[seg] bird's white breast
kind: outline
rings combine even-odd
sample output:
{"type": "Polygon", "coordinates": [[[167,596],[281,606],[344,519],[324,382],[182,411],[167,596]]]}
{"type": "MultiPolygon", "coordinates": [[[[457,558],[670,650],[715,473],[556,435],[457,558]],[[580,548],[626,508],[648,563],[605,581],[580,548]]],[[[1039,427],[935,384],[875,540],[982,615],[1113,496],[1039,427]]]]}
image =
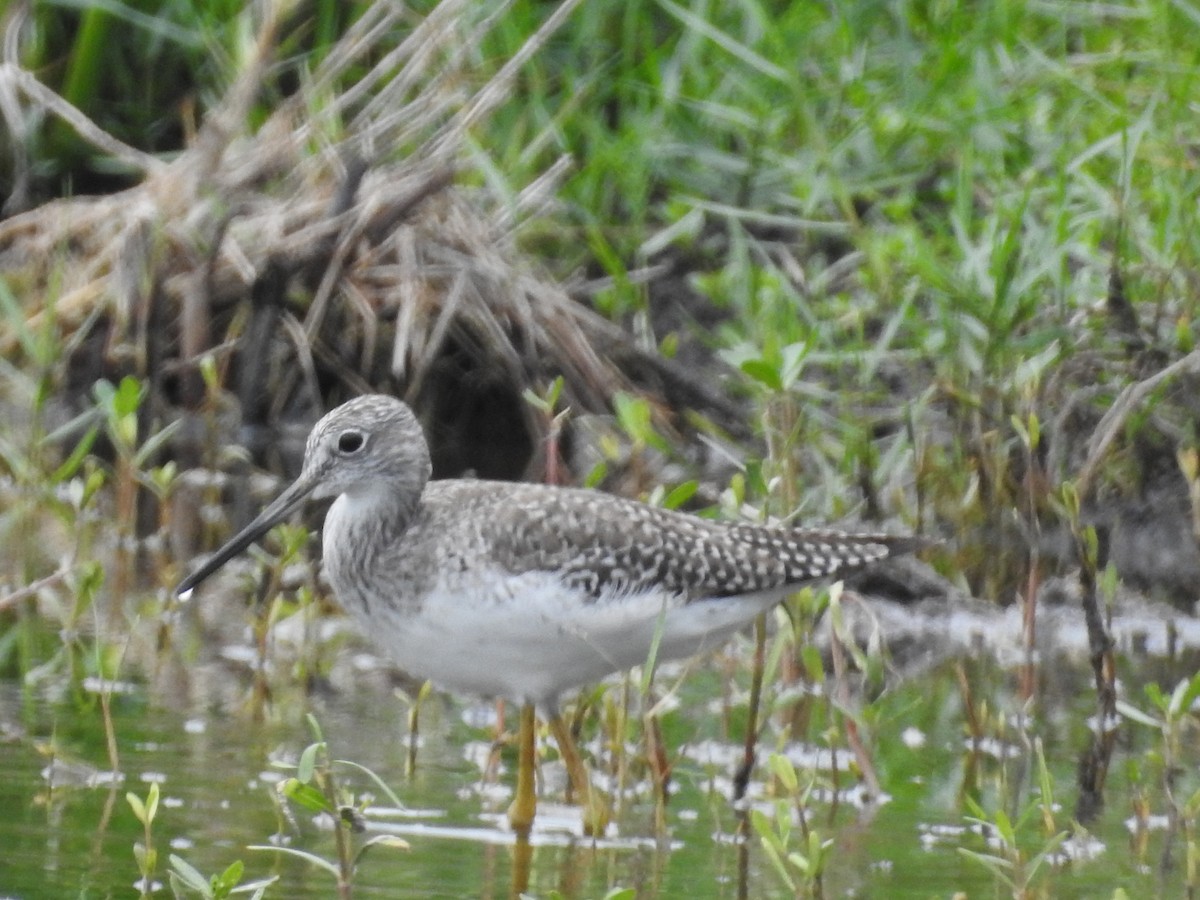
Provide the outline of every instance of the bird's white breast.
{"type": "MultiPolygon", "coordinates": [[[[509,573],[483,563],[462,572],[445,572],[419,597],[390,594],[379,586],[388,582],[387,574],[349,568],[352,555],[330,546],[325,539],[330,578],[340,603],[357,618],[365,634],[403,670],[454,691],[533,702],[545,708],[554,706],[560,694],[646,662],[656,635],[661,631],[658,659],[674,658],[717,647],[759,610],[776,603],[780,595],[711,599],[683,605],[679,597],[658,590],[597,600],[566,585],[550,572],[509,573]]],[[[341,529],[355,507],[336,504],[330,518],[341,529]]]]}

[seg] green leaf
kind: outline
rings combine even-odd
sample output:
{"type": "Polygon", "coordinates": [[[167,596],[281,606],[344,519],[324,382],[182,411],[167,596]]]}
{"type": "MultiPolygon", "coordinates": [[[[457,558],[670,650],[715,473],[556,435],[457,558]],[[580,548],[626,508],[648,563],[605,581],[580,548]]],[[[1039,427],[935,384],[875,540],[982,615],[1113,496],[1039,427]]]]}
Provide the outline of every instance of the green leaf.
{"type": "Polygon", "coordinates": [[[795,768],[789,759],[781,754],[771,754],[769,761],[769,767],[772,772],[780,781],[790,795],[795,795],[798,790],[798,779],[795,768]]]}
{"type": "Polygon", "coordinates": [[[697,492],[699,485],[696,480],[689,480],[678,485],[667,494],[662,503],[663,507],[670,509],[677,509],[683,504],[687,502],[697,492]]]}
{"type": "Polygon", "coordinates": [[[252,894],[251,900],[260,900],[264,895],[267,888],[279,880],[279,876],[272,876],[268,878],[238,886],[231,890],[231,895],[252,894]]]}
{"type": "Polygon", "coordinates": [[[1052,854],[1056,852],[1069,835],[1068,831],[1063,831],[1053,836],[1048,840],[1039,853],[1032,858],[1026,868],[1024,876],[1027,883],[1031,882],[1039,867],[1049,859],[1052,854]]]}
{"type": "MultiPolygon", "coordinates": [[[[364,774],[373,781],[395,808],[402,809],[407,808],[395,792],[383,781],[381,777],[368,767],[350,760],[338,759],[336,763],[342,766],[352,768],[364,774]]],[[[431,687],[430,682],[426,681],[418,692],[418,702],[423,699],[431,687]]]]}
{"type": "Polygon", "coordinates": [[[742,362],[740,368],[746,375],[763,384],[771,390],[777,392],[782,392],[783,384],[778,369],[762,359],[750,359],[742,362]]]}
{"type": "Polygon", "coordinates": [[[1145,685],[1143,689],[1144,693],[1154,706],[1165,713],[1168,707],[1169,702],[1162,690],[1161,686],[1155,681],[1151,681],[1145,685]]]}
{"type": "Polygon", "coordinates": [[[198,365],[201,376],[204,383],[209,390],[214,393],[219,386],[219,371],[217,366],[215,357],[210,353],[206,353],[200,357],[198,365]]]}
{"type": "Polygon", "coordinates": [[[778,844],[778,839],[771,821],[761,809],[753,808],[750,812],[751,823],[755,830],[763,840],[767,841],[777,846],[778,844]]]}
{"type": "Polygon", "coordinates": [[[981,824],[989,824],[988,814],[971,795],[965,794],[963,798],[968,814],[981,824]]]}
{"type": "Polygon", "coordinates": [[[296,779],[305,784],[311,784],[315,770],[317,754],[321,750],[322,745],[318,743],[312,743],[305,748],[298,761],[296,779]]]}
{"type": "Polygon", "coordinates": [[[789,390],[795,386],[803,370],[804,362],[809,350],[809,343],[801,341],[783,347],[781,364],[779,368],[779,375],[782,388],[789,390]]]}
{"type": "Polygon", "coordinates": [[[1156,729],[1162,729],[1164,723],[1150,715],[1143,712],[1125,701],[1118,700],[1115,705],[1116,711],[1126,718],[1134,722],[1156,729]]]}
{"type": "Polygon", "coordinates": [[[1170,719],[1174,720],[1190,711],[1200,693],[1200,671],[1198,671],[1188,680],[1183,680],[1178,684],[1173,692],[1167,710],[1170,719]]]}
{"type": "Polygon", "coordinates": [[[26,314],[14,295],[8,288],[5,282],[0,281],[0,311],[3,315],[3,319],[8,328],[10,333],[16,335],[21,345],[25,355],[34,360],[40,359],[39,348],[39,342],[37,336],[29,326],[26,314]]]}
{"type": "Polygon", "coordinates": [[[129,791],[126,795],[126,800],[132,809],[135,816],[144,826],[148,824],[145,805],[140,797],[129,791]]]}
{"type": "Polygon", "coordinates": [[[792,851],[787,856],[788,862],[803,875],[808,875],[812,872],[813,867],[809,859],[797,851],[792,851]]]}
{"type": "Polygon", "coordinates": [[[796,891],[796,884],[789,871],[784,859],[784,847],[772,830],[768,818],[759,810],[755,809],[751,811],[752,822],[759,835],[764,852],[781,879],[792,891],[796,891]]]}
{"type": "Polygon", "coordinates": [[[302,782],[296,778],[290,778],[280,783],[278,789],[281,794],[301,806],[312,811],[336,814],[336,810],[328,801],[324,794],[314,786],[302,782]]]}
{"type": "Polygon", "coordinates": [[[995,812],[994,819],[994,824],[1003,842],[1010,847],[1016,847],[1015,833],[1010,819],[1004,810],[999,809],[995,812]]]}
{"type": "Polygon", "coordinates": [[[159,802],[160,792],[159,786],[157,782],[151,782],[147,795],[146,806],[146,813],[148,820],[152,823],[155,819],[159,802]]]}
{"type": "Polygon", "coordinates": [[[219,876],[215,876],[213,883],[214,889],[222,890],[226,893],[231,892],[240,882],[244,872],[244,865],[241,860],[235,860],[219,876]]]}
{"type": "Polygon", "coordinates": [[[543,398],[530,388],[527,388],[522,391],[522,400],[542,413],[550,413],[553,409],[543,398]]]}
{"type": "Polygon", "coordinates": [[[141,842],[135,842],[133,846],[133,852],[139,868],[140,873],[144,876],[148,876],[155,870],[157,859],[157,851],[152,847],[147,847],[141,842]]]}
{"type": "Polygon", "coordinates": [[[1053,822],[1054,799],[1053,794],[1053,780],[1045,758],[1044,747],[1040,737],[1035,742],[1035,748],[1040,794],[1040,800],[1043,811],[1043,817],[1049,824],[1053,822]]]}
{"type": "Polygon", "coordinates": [[[607,475],[607,463],[601,460],[592,468],[583,481],[583,486],[591,488],[597,488],[607,475]]]}
{"type": "Polygon", "coordinates": [[[833,844],[832,839],[822,839],[820,835],[815,829],[808,833],[808,849],[807,858],[812,866],[815,874],[823,870],[828,851],[833,844]]]}
{"type": "Polygon", "coordinates": [[[525,389],[522,393],[523,400],[545,415],[549,416],[553,414],[559,400],[564,384],[563,376],[558,376],[551,383],[543,394],[539,394],[531,389],[525,389]]]}
{"type": "Polygon", "coordinates": [[[1069,520],[1074,523],[1078,522],[1080,511],[1080,501],[1077,489],[1074,482],[1068,481],[1063,483],[1060,489],[1060,498],[1067,511],[1069,520]]]}
{"type": "Polygon", "coordinates": [[[182,423],[178,420],[167,425],[144,441],[134,455],[133,460],[136,466],[141,467],[163,447],[174,435],[182,423]]]}
{"type": "Polygon", "coordinates": [[[1015,883],[1009,874],[1013,867],[1012,863],[999,857],[979,853],[959,846],[957,850],[959,854],[980,864],[992,872],[993,876],[1005,883],[1009,888],[1015,890],[1015,883]]]}
{"type": "Polygon", "coordinates": [[[320,725],[316,717],[311,713],[306,714],[306,720],[317,743],[324,743],[325,741],[320,725]]]}
{"type": "Polygon", "coordinates": [[[88,455],[99,432],[98,428],[94,426],[89,428],[76,444],[68,458],[50,475],[50,483],[59,484],[73,477],[88,455]]]}
{"type": "Polygon", "coordinates": [[[170,871],[187,887],[200,893],[206,898],[214,898],[214,890],[209,881],[194,867],[181,857],[175,854],[169,854],[170,871]]]}
{"type": "Polygon", "coordinates": [[[406,841],[397,835],[387,834],[381,834],[370,839],[363,844],[363,849],[374,846],[380,846],[392,849],[409,850],[412,846],[406,841]]]}
{"type": "Polygon", "coordinates": [[[639,689],[642,697],[648,697],[656,666],[657,656],[664,631],[666,611],[665,601],[657,618],[651,644],[648,650],[646,660],[642,668],[639,689]]]}
{"type": "Polygon", "coordinates": [[[646,399],[618,391],[613,397],[613,406],[618,422],[637,448],[649,446],[665,452],[670,449],[666,442],[654,429],[653,422],[652,407],[646,399]]]}
{"type": "Polygon", "coordinates": [[[1026,427],[1017,414],[1013,413],[1010,417],[1010,423],[1020,438],[1023,444],[1028,448],[1032,445],[1029,433],[1026,427]]]}
{"type": "Polygon", "coordinates": [[[375,847],[382,847],[399,850],[411,850],[410,844],[397,835],[389,834],[381,834],[375,836],[363,843],[355,857],[356,866],[369,850],[375,847]]]}
{"type": "Polygon", "coordinates": [[[731,480],[731,487],[738,491],[738,505],[744,502],[747,495],[756,495],[762,497],[768,496],[771,492],[765,472],[762,460],[748,460],[745,465],[744,478],[739,474],[735,474],[731,480]],[[735,487],[735,482],[740,480],[742,483],[740,489],[735,487]]]}
{"type": "Polygon", "coordinates": [[[811,644],[805,644],[801,650],[801,660],[807,677],[813,684],[823,684],[825,680],[824,668],[820,650],[811,644]]]}
{"type": "Polygon", "coordinates": [[[128,375],[123,377],[112,397],[112,407],[115,414],[120,417],[125,417],[135,415],[144,397],[144,388],[137,378],[128,375]]]}

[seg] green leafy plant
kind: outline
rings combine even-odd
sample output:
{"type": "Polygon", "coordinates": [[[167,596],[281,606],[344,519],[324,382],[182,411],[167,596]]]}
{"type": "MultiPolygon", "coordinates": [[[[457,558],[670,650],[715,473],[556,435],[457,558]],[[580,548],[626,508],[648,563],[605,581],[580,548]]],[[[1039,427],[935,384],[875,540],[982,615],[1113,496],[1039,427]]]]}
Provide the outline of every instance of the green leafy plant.
{"type": "Polygon", "coordinates": [[[978,851],[965,847],[958,847],[959,854],[986,868],[1000,884],[1010,891],[1015,900],[1030,896],[1042,870],[1071,834],[1058,828],[1054,813],[1053,779],[1046,763],[1041,741],[1037,740],[1034,747],[1037,768],[1039,792],[1037,797],[1022,806],[1019,816],[1015,822],[1003,809],[998,808],[989,814],[979,803],[969,796],[964,799],[971,814],[966,818],[987,838],[991,851],[978,851]],[[1033,848],[1028,850],[1023,834],[1034,831],[1039,837],[1033,848]]]}
{"type": "Polygon", "coordinates": [[[803,786],[791,760],[779,754],[772,754],[769,760],[769,770],[781,786],[784,796],[774,802],[773,816],[757,808],[750,811],[751,823],[774,870],[779,877],[797,897],[823,898],[823,875],[830,859],[830,852],[834,842],[809,825],[806,808],[815,783],[815,775],[810,774],[803,786]],[[798,841],[794,835],[793,817],[799,822],[798,841]]]}
{"type": "Polygon", "coordinates": [[[404,806],[399,799],[375,773],[357,763],[333,758],[316,719],[311,714],[306,718],[316,740],[303,750],[294,768],[295,774],[279,783],[278,790],[281,796],[303,809],[327,816],[332,823],[335,843],[335,856],[332,861],[312,852],[298,848],[254,845],[248,849],[281,853],[301,859],[330,874],[335,880],[339,898],[352,897],[355,870],[366,853],[377,846],[408,850],[408,843],[394,835],[380,834],[364,841],[355,848],[353,835],[363,832],[362,813],[368,797],[357,797],[340,785],[334,768],[350,769],[367,776],[396,807],[404,806]]]}
{"type": "MultiPolygon", "coordinates": [[[[161,451],[177,427],[175,422],[141,438],[141,408],[146,396],[146,388],[138,379],[127,375],[115,386],[103,379],[94,386],[96,406],[104,432],[114,448],[115,456],[112,479],[117,537],[112,594],[114,598],[122,599],[129,595],[134,579],[135,555],[130,551],[137,538],[137,508],[139,488],[144,486],[160,499],[165,499],[176,471],[174,463],[152,469],[149,464],[161,451]]],[[[114,603],[113,616],[118,611],[114,603]]]]}
{"type": "Polygon", "coordinates": [[[140,877],[138,888],[142,897],[149,897],[156,889],[154,878],[157,865],[157,851],[154,845],[153,834],[153,825],[157,814],[159,802],[159,789],[156,782],[152,782],[144,800],[132,792],[126,793],[126,799],[134,814],[143,827],[143,840],[134,843],[133,850],[140,877]]]}
{"type": "Polygon", "coordinates": [[[240,884],[244,871],[244,865],[240,860],[236,860],[220,873],[206,878],[194,867],[177,854],[169,854],[170,870],[168,874],[172,889],[177,896],[191,892],[199,895],[204,900],[218,900],[242,894],[250,894],[250,900],[262,900],[268,888],[278,880],[278,876],[244,884],[240,884]]]}

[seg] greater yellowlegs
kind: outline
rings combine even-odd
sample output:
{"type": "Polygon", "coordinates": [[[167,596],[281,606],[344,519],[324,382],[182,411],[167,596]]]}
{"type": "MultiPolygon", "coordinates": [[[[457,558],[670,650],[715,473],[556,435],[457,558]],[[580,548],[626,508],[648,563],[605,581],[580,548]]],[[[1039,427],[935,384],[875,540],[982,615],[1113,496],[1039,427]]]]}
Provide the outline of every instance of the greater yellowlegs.
{"type": "Polygon", "coordinates": [[[515,831],[528,832],[534,817],[533,748],[536,707],[546,714],[583,807],[586,830],[603,832],[607,809],[594,791],[557,709],[561,693],[645,662],[657,637],[657,659],[685,657],[715,646],[805,582],[854,570],[919,545],[917,539],[749,524],[724,524],[589,490],[478,480],[432,480],[428,445],[410,407],[390,396],[368,395],[347,402],[321,418],[308,437],[301,476],[272,503],[177,587],[183,596],[311,497],[336,497],[324,521],[323,563],[339,602],[402,669],[453,690],[511,699],[522,704],[518,782],[508,819],[515,831]]]}

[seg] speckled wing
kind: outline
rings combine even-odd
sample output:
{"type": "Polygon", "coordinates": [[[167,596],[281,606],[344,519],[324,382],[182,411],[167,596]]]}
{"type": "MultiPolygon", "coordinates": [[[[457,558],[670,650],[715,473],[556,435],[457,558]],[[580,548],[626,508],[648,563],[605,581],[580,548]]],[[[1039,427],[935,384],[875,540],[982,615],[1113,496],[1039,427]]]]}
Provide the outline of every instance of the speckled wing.
{"type": "Polygon", "coordinates": [[[746,524],[728,525],[587,490],[531,490],[529,504],[516,501],[498,510],[488,526],[494,559],[514,573],[542,570],[557,573],[565,583],[595,599],[657,588],[680,596],[684,602],[754,593],[793,585],[861,568],[895,553],[906,552],[920,545],[920,540],[876,534],[857,535],[828,530],[793,529],[746,524]]]}

